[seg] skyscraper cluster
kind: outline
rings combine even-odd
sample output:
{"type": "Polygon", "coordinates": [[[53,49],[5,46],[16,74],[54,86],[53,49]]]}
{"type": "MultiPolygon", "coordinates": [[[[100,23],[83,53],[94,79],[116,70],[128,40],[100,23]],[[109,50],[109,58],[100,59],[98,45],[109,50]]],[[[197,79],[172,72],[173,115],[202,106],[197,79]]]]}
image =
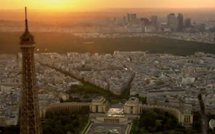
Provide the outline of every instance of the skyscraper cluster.
{"type": "Polygon", "coordinates": [[[141,32],[159,32],[163,31],[174,32],[181,32],[185,30],[187,28],[191,28],[192,24],[191,23],[191,19],[188,18],[184,19],[184,15],[182,13],[174,14],[176,13],[171,13],[167,15],[167,18],[166,23],[162,23],[157,15],[153,15],[149,18],[145,17],[139,18],[138,19],[137,14],[133,13],[128,13],[127,15],[123,17],[123,24],[128,26],[130,28],[138,27],[138,26],[142,28],[141,32]]]}
{"type": "Polygon", "coordinates": [[[175,13],[170,13],[167,17],[167,23],[168,27],[172,30],[170,31],[181,31],[183,28],[184,24],[183,20],[184,22],[183,14],[179,13],[177,16],[175,13]]]}
{"type": "Polygon", "coordinates": [[[191,21],[191,19],[186,17],[184,14],[180,13],[176,14],[177,13],[170,13],[164,16],[158,16],[154,15],[150,16],[144,16],[140,17],[135,13],[127,13],[125,16],[117,18],[118,17],[114,17],[114,19],[109,22],[106,23],[108,27],[111,26],[111,28],[107,29],[106,28],[106,32],[117,32],[146,33],[150,33],[175,32],[180,33],[189,32],[193,33],[202,32],[210,31],[208,32],[214,31],[214,27],[211,24],[207,23],[197,22],[191,21]]]}
{"type": "Polygon", "coordinates": [[[174,13],[170,13],[169,15],[168,13],[167,20],[167,25],[171,30],[171,31],[175,32],[179,32],[183,30],[184,28],[191,27],[191,19],[188,18],[184,20],[184,17],[182,13],[178,13],[178,15],[177,15],[174,13]]]}
{"type": "Polygon", "coordinates": [[[131,24],[134,23],[136,23],[137,19],[137,15],[134,13],[128,13],[127,16],[127,22],[131,24]]]}

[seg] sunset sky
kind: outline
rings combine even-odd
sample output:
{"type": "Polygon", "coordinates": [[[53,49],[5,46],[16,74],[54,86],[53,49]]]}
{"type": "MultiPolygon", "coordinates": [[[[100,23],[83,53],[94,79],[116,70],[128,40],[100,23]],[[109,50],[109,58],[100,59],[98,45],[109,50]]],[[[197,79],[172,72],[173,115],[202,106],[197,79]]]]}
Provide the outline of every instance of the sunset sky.
{"type": "Polygon", "coordinates": [[[78,11],[94,10],[108,8],[215,8],[215,0],[0,0],[1,1],[0,8],[1,9],[19,9],[24,8],[22,7],[26,5],[29,7],[33,9],[44,10],[58,10],[65,11],[80,10],[78,11]]]}

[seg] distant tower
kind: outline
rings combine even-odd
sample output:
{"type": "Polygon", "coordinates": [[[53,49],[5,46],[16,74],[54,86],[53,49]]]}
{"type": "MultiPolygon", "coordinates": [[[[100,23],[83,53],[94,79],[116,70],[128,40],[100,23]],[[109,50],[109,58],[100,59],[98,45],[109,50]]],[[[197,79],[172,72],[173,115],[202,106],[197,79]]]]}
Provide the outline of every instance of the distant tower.
{"type": "Polygon", "coordinates": [[[151,16],[151,24],[155,27],[159,26],[158,25],[158,17],[156,16],[151,16]]]}
{"type": "Polygon", "coordinates": [[[178,27],[178,21],[176,15],[174,13],[170,13],[167,17],[167,24],[170,29],[172,30],[170,31],[175,31],[173,32],[177,31],[178,27]]]}
{"type": "Polygon", "coordinates": [[[183,14],[179,13],[177,17],[178,21],[178,31],[182,31],[184,26],[184,19],[183,14]]]}
{"type": "Polygon", "coordinates": [[[20,134],[40,134],[40,129],[39,112],[38,95],[38,91],[36,87],[35,74],[34,54],[34,50],[35,46],[34,43],[34,38],[30,33],[28,29],[27,10],[26,6],[25,8],[25,31],[21,37],[20,46],[22,53],[22,92],[20,110],[20,134]]]}
{"type": "Polygon", "coordinates": [[[184,24],[186,28],[188,28],[192,26],[191,21],[190,17],[189,19],[188,17],[187,20],[186,18],[184,23],[186,24],[184,24]]]}
{"type": "Polygon", "coordinates": [[[128,23],[131,24],[135,23],[137,19],[137,15],[133,13],[128,13],[127,16],[128,23]]]}

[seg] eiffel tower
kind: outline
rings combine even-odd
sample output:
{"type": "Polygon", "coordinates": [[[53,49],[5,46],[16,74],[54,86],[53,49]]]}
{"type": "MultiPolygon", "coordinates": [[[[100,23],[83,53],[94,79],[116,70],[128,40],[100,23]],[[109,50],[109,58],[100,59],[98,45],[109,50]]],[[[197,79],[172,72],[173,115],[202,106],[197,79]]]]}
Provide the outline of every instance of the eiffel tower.
{"type": "Polygon", "coordinates": [[[22,54],[22,90],[21,95],[20,114],[20,134],[40,134],[40,126],[38,97],[38,91],[36,87],[35,67],[34,58],[34,51],[35,45],[34,38],[29,31],[28,27],[27,12],[27,7],[25,7],[25,30],[24,32],[20,38],[20,46],[22,54]]]}

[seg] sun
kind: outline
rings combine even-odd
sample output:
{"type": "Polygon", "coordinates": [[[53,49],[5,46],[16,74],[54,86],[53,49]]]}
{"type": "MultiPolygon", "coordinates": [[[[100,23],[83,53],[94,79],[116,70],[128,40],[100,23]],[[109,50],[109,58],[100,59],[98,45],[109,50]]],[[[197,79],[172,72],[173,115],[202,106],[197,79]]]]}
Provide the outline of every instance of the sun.
{"type": "Polygon", "coordinates": [[[77,3],[74,2],[77,0],[31,0],[33,1],[28,1],[27,4],[29,6],[36,9],[47,10],[69,10],[75,7],[73,6],[77,3]]]}

